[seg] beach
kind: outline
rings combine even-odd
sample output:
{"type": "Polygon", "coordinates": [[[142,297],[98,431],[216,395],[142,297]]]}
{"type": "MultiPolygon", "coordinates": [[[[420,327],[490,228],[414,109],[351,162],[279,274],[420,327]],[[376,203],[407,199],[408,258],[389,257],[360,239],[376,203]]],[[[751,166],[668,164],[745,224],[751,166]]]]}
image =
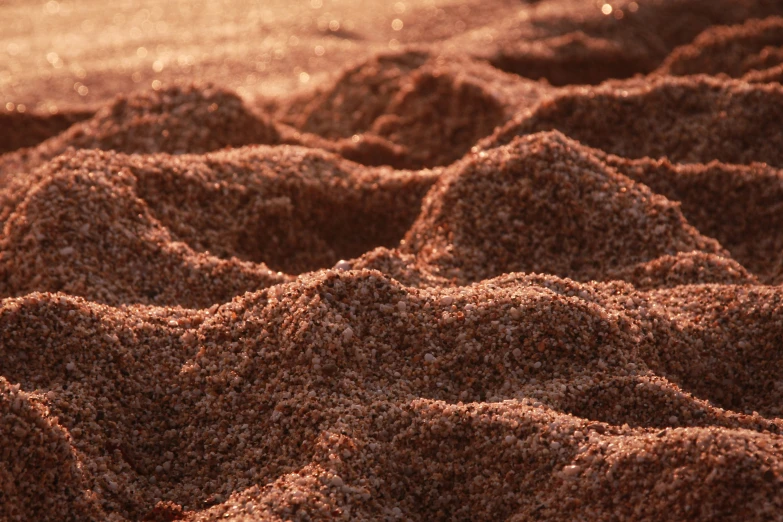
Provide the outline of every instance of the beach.
{"type": "Polygon", "coordinates": [[[783,520],[783,6],[774,0],[534,0],[360,2],[355,0],[118,2],[6,0],[0,11],[0,520],[214,521],[219,520],[505,520],[512,521],[783,520]]]}

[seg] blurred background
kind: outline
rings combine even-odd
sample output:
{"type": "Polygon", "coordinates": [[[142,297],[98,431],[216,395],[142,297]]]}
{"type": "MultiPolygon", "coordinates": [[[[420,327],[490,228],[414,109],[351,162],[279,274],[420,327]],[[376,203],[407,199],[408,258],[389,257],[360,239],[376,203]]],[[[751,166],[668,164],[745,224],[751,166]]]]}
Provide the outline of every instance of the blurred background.
{"type": "MultiPolygon", "coordinates": [[[[103,0],[0,0],[0,106],[51,114],[63,109],[96,106],[120,92],[143,88],[155,88],[176,79],[189,78],[214,82],[237,91],[242,97],[276,96],[311,87],[348,63],[382,50],[419,42],[433,43],[482,27],[486,22],[529,7],[517,0],[452,1],[444,0],[260,0],[126,0],[107,2],[103,0]]],[[[492,38],[478,31],[476,38],[492,38]]]]}

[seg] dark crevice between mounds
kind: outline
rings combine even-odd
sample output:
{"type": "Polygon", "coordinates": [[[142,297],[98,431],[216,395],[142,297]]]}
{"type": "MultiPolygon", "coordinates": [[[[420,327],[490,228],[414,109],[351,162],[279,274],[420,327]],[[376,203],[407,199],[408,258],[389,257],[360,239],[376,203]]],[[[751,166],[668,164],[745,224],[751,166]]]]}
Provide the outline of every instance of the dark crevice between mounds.
{"type": "Polygon", "coordinates": [[[0,111],[0,154],[28,147],[32,147],[45,140],[59,134],[78,122],[85,120],[93,116],[94,111],[67,111],[54,114],[7,112],[0,111]]]}
{"type": "Polygon", "coordinates": [[[367,168],[321,151],[297,147],[259,148],[209,155],[204,162],[188,157],[189,170],[162,159],[157,164],[133,170],[137,180],[136,190],[155,216],[175,237],[184,241],[197,251],[207,251],[221,258],[233,257],[266,265],[287,274],[296,274],[334,266],[340,259],[351,259],[380,246],[396,246],[419,214],[422,199],[435,180],[435,175],[367,168]]]}

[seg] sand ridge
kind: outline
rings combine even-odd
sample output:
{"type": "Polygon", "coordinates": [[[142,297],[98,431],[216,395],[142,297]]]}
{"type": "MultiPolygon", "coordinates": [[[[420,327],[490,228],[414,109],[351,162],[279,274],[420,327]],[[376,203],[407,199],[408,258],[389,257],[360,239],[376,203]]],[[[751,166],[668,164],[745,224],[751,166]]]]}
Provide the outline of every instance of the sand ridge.
{"type": "MultiPolygon", "coordinates": [[[[181,75],[169,60],[153,79],[133,67],[93,62],[88,104],[52,87],[68,73],[57,60],[77,60],[67,49],[47,61],[54,71],[20,73],[26,50],[41,43],[41,32],[24,44],[10,40],[13,71],[30,85],[0,75],[0,520],[783,520],[783,92],[779,82],[781,6],[771,0],[400,2],[390,6],[316,1],[290,7],[270,3],[267,12],[209,3],[200,19],[190,6],[138,4],[141,27],[167,20],[195,48],[180,64],[181,75]],[[255,91],[242,66],[256,51],[284,41],[255,91]],[[242,24],[270,19],[265,40],[242,24]],[[125,77],[138,72],[151,89],[125,77]]],[[[85,7],[47,4],[64,23],[85,7]]]]}

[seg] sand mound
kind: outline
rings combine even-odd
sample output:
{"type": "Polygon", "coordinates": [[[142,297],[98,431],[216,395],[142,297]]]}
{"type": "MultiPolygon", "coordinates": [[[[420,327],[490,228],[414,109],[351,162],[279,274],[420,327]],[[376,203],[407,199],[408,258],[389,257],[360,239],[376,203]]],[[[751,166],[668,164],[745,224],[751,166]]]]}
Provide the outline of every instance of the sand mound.
{"type": "Polygon", "coordinates": [[[523,112],[483,142],[485,148],[507,143],[517,136],[555,129],[587,145],[627,158],[666,157],[672,162],[691,163],[705,163],[716,160],[726,163],[747,164],[754,162],[765,162],[775,166],[783,166],[783,134],[779,122],[783,116],[783,88],[779,85],[749,85],[743,82],[721,81],[704,77],[671,78],[666,77],[645,81],[637,80],[626,83],[612,83],[594,88],[570,88],[554,99],[544,101],[533,110],[523,112]]]}
{"type": "Polygon", "coordinates": [[[27,172],[70,149],[94,149],[132,154],[199,154],[230,147],[258,144],[292,144],[324,149],[365,165],[389,165],[399,168],[418,168],[448,164],[460,158],[478,141],[512,118],[519,108],[532,106],[552,90],[548,87],[504,73],[482,62],[456,57],[435,56],[416,50],[380,55],[344,71],[329,89],[296,97],[276,109],[278,121],[274,123],[246,104],[236,93],[209,85],[176,85],[119,96],[88,119],[37,145],[2,157],[0,161],[0,184],[7,183],[14,173],[27,172]]]}
{"type": "Polygon", "coordinates": [[[562,35],[549,37],[538,40],[509,43],[490,57],[490,62],[499,69],[533,79],[544,79],[552,85],[559,86],[574,84],[597,84],[609,78],[625,78],[652,70],[657,61],[654,53],[644,38],[621,38],[616,39],[593,37],[580,30],[562,35]]]}
{"type": "Polygon", "coordinates": [[[643,262],[617,270],[613,276],[619,279],[633,283],[637,288],[646,289],[665,287],[673,287],[691,284],[758,284],[758,279],[747,271],[744,266],[733,260],[723,256],[701,252],[687,252],[674,255],[665,255],[651,261],[643,262]]]}
{"type": "Polygon", "coordinates": [[[32,291],[60,291],[105,303],[153,303],[201,307],[229,300],[232,295],[286,281],[285,276],[272,272],[268,268],[234,259],[222,260],[204,252],[197,253],[184,243],[175,240],[153,215],[148,207],[135,193],[133,175],[115,166],[114,173],[98,154],[70,154],[47,166],[54,170],[54,174],[32,188],[7,221],[0,246],[0,296],[22,295],[32,291]]]}
{"type": "Polygon", "coordinates": [[[47,519],[53,510],[96,520],[102,514],[98,506],[85,489],[78,463],[78,455],[72,445],[72,440],[68,432],[53,419],[47,406],[45,397],[20,390],[19,384],[12,384],[4,377],[0,377],[0,412],[3,416],[3,428],[0,432],[0,443],[4,449],[0,457],[0,484],[3,498],[0,504],[0,516],[7,520],[28,519],[47,519]]]}
{"type": "Polygon", "coordinates": [[[783,83],[783,63],[780,65],[759,71],[752,71],[743,76],[743,80],[753,83],[783,83]]]}
{"type": "Polygon", "coordinates": [[[443,275],[464,282],[480,281],[509,272],[543,272],[581,280],[616,279],[618,270],[663,256],[696,250],[711,254],[728,255],[716,241],[704,237],[688,224],[676,205],[616,172],[577,143],[556,132],[517,138],[508,145],[482,152],[453,166],[442,174],[437,184],[427,196],[421,215],[406,236],[405,253],[415,253],[422,263],[438,266],[443,275]]]}
{"type": "Polygon", "coordinates": [[[608,79],[626,78],[651,72],[678,46],[689,44],[702,31],[714,25],[741,23],[750,18],[760,18],[783,13],[783,8],[773,2],[763,0],[738,3],[728,0],[648,0],[604,3],[576,2],[567,9],[541,9],[523,17],[515,24],[502,23],[488,50],[480,51],[479,56],[488,60],[500,69],[533,79],[545,79],[553,85],[596,84],[608,79]]]}
{"type": "Polygon", "coordinates": [[[273,144],[280,141],[280,136],[272,124],[250,111],[236,94],[226,90],[210,86],[187,85],[183,86],[173,86],[155,91],[141,91],[128,96],[121,95],[108,107],[98,112],[92,119],[70,130],[59,138],[60,148],[67,147],[108,150],[131,153],[149,153],[164,152],[173,154],[206,152],[226,147],[234,147],[250,144],[273,144]]]}
{"type": "Polygon", "coordinates": [[[479,140],[510,119],[519,108],[532,106],[549,91],[546,86],[523,80],[503,73],[484,63],[447,55],[433,55],[416,49],[375,56],[342,72],[333,84],[322,92],[307,96],[304,100],[296,99],[282,109],[282,120],[303,131],[334,139],[344,139],[339,152],[346,157],[367,165],[387,164],[400,168],[417,168],[448,164],[460,158],[479,140]]]}
{"type": "Polygon", "coordinates": [[[205,306],[229,300],[231,296],[284,281],[287,277],[270,271],[267,266],[292,274],[335,264],[339,259],[355,257],[377,246],[396,244],[416,217],[422,197],[433,181],[432,175],[366,169],[323,152],[287,147],[242,149],[200,157],[149,156],[145,158],[91,151],[71,152],[52,161],[33,174],[35,181],[17,188],[3,204],[9,210],[4,241],[0,245],[2,268],[0,295],[19,295],[32,291],[60,291],[111,304],[130,302],[205,306]]]}
{"type": "Polygon", "coordinates": [[[295,282],[238,299],[210,314],[138,307],[120,310],[65,297],[37,294],[5,301],[0,317],[4,332],[15,332],[33,316],[40,326],[24,337],[6,337],[1,361],[7,375],[23,387],[44,388],[51,413],[73,440],[88,488],[100,492],[104,509],[137,519],[163,498],[190,512],[221,504],[200,514],[204,519],[253,513],[282,519],[326,512],[373,518],[398,513],[434,518],[562,517],[591,505],[599,512],[617,509],[610,495],[593,496],[611,486],[618,495],[638,495],[638,483],[665,483],[675,468],[688,491],[643,487],[658,508],[680,509],[686,494],[707,514],[758,516],[775,507],[781,464],[774,438],[783,425],[755,414],[747,416],[720,409],[680,388],[697,389],[704,396],[764,411],[778,406],[781,392],[769,392],[782,367],[770,362],[735,374],[735,361],[761,350],[777,333],[774,318],[781,313],[777,289],[755,294],[770,306],[756,312],[743,305],[748,291],[721,287],[639,294],[627,285],[583,285],[551,276],[492,281],[457,291],[423,291],[405,287],[374,271],[328,272],[303,275],[295,282]],[[708,341],[720,338],[745,350],[704,374],[713,355],[725,350],[708,341]],[[574,502],[570,484],[601,477],[574,502]],[[715,486],[730,492],[731,501],[711,494],[715,486]],[[698,487],[708,475],[713,487],[698,487]],[[746,443],[754,448],[748,461],[746,443]],[[155,375],[153,386],[144,376],[155,375]]]}
{"type": "Polygon", "coordinates": [[[774,0],[622,0],[608,3],[577,0],[356,3],[318,1],[256,6],[229,0],[191,7],[160,2],[107,14],[89,1],[71,4],[48,2],[38,13],[0,5],[0,50],[12,66],[0,71],[1,135],[0,153],[0,519],[117,521],[492,520],[779,520],[783,511],[783,285],[783,228],[783,95],[779,33],[783,8],[774,0]],[[168,83],[176,77],[223,78],[232,91],[206,84],[168,83]],[[143,89],[107,102],[107,95],[132,84],[143,89]],[[101,20],[100,38],[79,44],[101,20]],[[41,115],[54,105],[70,110],[49,118],[41,115]]]}
{"type": "Polygon", "coordinates": [[[725,74],[735,78],[741,78],[752,72],[758,74],[783,64],[783,18],[771,17],[763,20],[751,20],[742,25],[708,29],[691,43],[677,49],[664,61],[659,70],[659,74],[678,75],[703,74],[715,75],[725,74]]]}
{"type": "Polygon", "coordinates": [[[15,173],[28,171],[72,148],[79,149],[94,149],[127,153],[148,154],[162,152],[173,154],[209,152],[226,147],[237,147],[249,144],[276,144],[283,140],[274,124],[249,109],[235,93],[221,88],[192,84],[171,86],[157,90],[145,90],[126,95],[122,94],[87,120],[71,126],[64,132],[28,150],[23,150],[0,160],[0,182],[15,173]]]}
{"type": "Polygon", "coordinates": [[[653,370],[660,371],[693,393],[727,409],[747,413],[758,411],[765,415],[780,416],[779,396],[783,391],[777,383],[781,378],[780,368],[768,362],[777,360],[780,354],[776,339],[779,334],[777,323],[780,312],[779,287],[705,286],[694,292],[685,287],[650,293],[650,300],[666,311],[676,329],[669,335],[673,342],[664,348],[659,346],[656,354],[644,358],[653,370]]]}
{"type": "Polygon", "coordinates": [[[373,121],[384,114],[386,108],[400,89],[406,75],[419,68],[429,59],[429,52],[412,50],[405,52],[380,54],[354,66],[350,66],[340,73],[334,84],[328,88],[302,99],[294,99],[281,109],[283,120],[302,130],[333,139],[350,137],[369,129],[373,121]]]}
{"type": "Polygon", "coordinates": [[[713,162],[706,165],[675,165],[666,160],[629,160],[596,152],[605,161],[623,174],[650,187],[654,191],[680,203],[683,214],[699,231],[718,240],[742,265],[769,284],[783,283],[783,240],[780,208],[783,203],[783,171],[755,163],[749,166],[730,165],[713,162]]]}

